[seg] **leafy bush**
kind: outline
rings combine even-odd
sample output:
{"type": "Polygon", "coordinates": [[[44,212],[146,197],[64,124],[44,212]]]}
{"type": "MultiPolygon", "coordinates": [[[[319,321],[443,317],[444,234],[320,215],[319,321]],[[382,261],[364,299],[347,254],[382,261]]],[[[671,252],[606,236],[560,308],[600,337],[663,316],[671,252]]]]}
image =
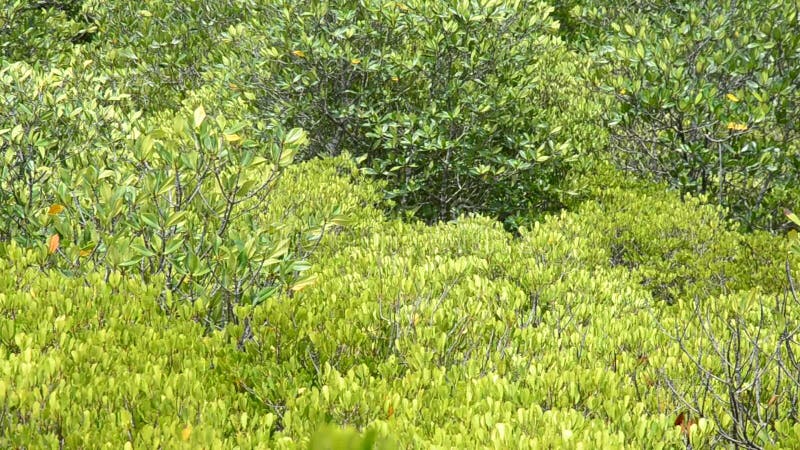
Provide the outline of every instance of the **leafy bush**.
{"type": "MultiPolygon", "coordinates": [[[[238,445],[253,448],[269,439],[278,417],[259,413],[259,407],[243,393],[237,392],[235,385],[215,363],[223,346],[219,336],[204,336],[203,325],[190,320],[171,320],[159,309],[158,301],[164,281],[156,279],[148,283],[127,278],[116,272],[107,277],[102,273],[92,273],[83,278],[69,278],[57,273],[44,273],[36,267],[37,253],[13,245],[4,247],[0,280],[0,356],[5,361],[0,370],[0,402],[2,409],[0,424],[0,443],[6,448],[81,448],[103,445],[131,448],[164,446],[178,448],[205,444],[218,449],[238,445]]],[[[204,312],[183,302],[172,317],[190,317],[204,312]]]]}
{"type": "MultiPolygon", "coordinates": [[[[57,267],[75,276],[101,267],[109,276],[115,269],[137,274],[146,281],[157,275],[164,275],[167,289],[191,301],[201,297],[214,299],[206,320],[210,325],[235,320],[233,306],[244,303],[256,304],[283,288],[299,287],[314,280],[301,278],[308,265],[304,260],[321,237],[347,221],[345,216],[361,202],[374,203],[375,197],[353,197],[335,185],[317,184],[292,197],[270,205],[278,180],[306,139],[302,129],[285,130],[279,123],[250,123],[245,100],[235,96],[220,107],[237,114],[229,120],[220,114],[207,116],[201,103],[219,90],[189,94],[186,107],[177,112],[166,111],[143,119],[141,112],[134,110],[130,96],[114,86],[113,79],[92,69],[92,62],[73,55],[74,68],[39,71],[23,63],[12,63],[0,69],[0,97],[6,106],[0,114],[0,139],[4,164],[0,171],[0,241],[14,240],[24,247],[37,247],[42,267],[57,267]],[[322,202],[309,200],[322,188],[330,191],[322,202]],[[338,193],[340,202],[327,203],[338,193]]],[[[333,172],[349,173],[356,169],[345,164],[333,172]]]]}
{"type": "Polygon", "coordinates": [[[258,2],[250,0],[222,0],[211,2],[199,0],[170,0],[142,2],[129,0],[117,1],[87,0],[84,8],[90,11],[99,27],[98,35],[93,43],[92,50],[103,57],[97,60],[103,69],[116,74],[123,74],[137,108],[146,113],[178,108],[186,94],[201,87],[204,83],[203,75],[215,66],[222,64],[221,58],[232,46],[221,41],[220,35],[230,28],[244,21],[259,10],[258,2]]]}
{"type": "Polygon", "coordinates": [[[592,48],[604,43],[609,39],[612,29],[610,24],[624,22],[623,18],[659,16],[666,11],[677,11],[684,7],[684,4],[665,0],[632,0],[626,1],[606,0],[602,1],[588,0],[553,0],[552,4],[554,8],[553,16],[560,21],[560,34],[573,46],[585,48],[592,48]]]}
{"type": "MultiPolygon", "coordinates": [[[[308,190],[312,211],[330,191],[309,189],[319,180],[333,192],[351,192],[352,225],[321,241],[311,258],[317,282],[300,290],[271,297],[259,305],[236,305],[237,322],[215,332],[204,327],[209,300],[201,298],[192,305],[169,293],[163,299],[169,319],[157,305],[165,275],[157,275],[144,285],[137,275],[87,273],[82,280],[40,270],[37,252],[6,245],[0,279],[0,350],[9,363],[0,370],[0,398],[6,430],[0,443],[15,446],[47,446],[61,439],[80,447],[83,439],[116,444],[180,446],[187,434],[190,446],[295,448],[306,446],[321,424],[349,426],[380,438],[392,437],[405,447],[572,448],[597,444],[605,448],[676,448],[689,439],[696,448],[712,445],[731,429],[729,401],[693,402],[703,379],[690,355],[703,354],[702,369],[723,378],[725,361],[708,352],[708,332],[725,339],[727,317],[756,318],[760,305],[769,305],[780,286],[773,285],[772,272],[751,270],[755,263],[732,249],[743,239],[760,254],[779,259],[787,247],[775,238],[742,236],[718,223],[718,212],[708,207],[673,243],[677,253],[702,250],[702,244],[721,249],[721,260],[703,255],[691,278],[671,255],[643,246],[634,269],[613,262],[611,230],[620,219],[641,225],[626,242],[648,243],[665,239],[673,225],[661,214],[643,214],[650,205],[684,219],[698,209],[656,189],[635,196],[615,187],[577,212],[554,217],[513,238],[495,221],[475,217],[433,227],[391,220],[358,199],[375,198],[375,186],[350,184],[355,167],[344,160],[326,160],[292,167],[281,203],[308,190]],[[670,305],[654,298],[642,275],[673,270],[678,276],[663,275],[682,295],[670,305]],[[695,309],[684,299],[691,294],[714,312],[712,321],[696,321],[695,309]],[[716,277],[721,267],[734,279],[722,286],[716,277]],[[608,213],[627,205],[617,216],[608,213]]],[[[798,438],[791,416],[794,368],[768,363],[744,383],[756,380],[777,399],[768,404],[773,425],[766,438],[784,447],[798,438]]],[[[782,338],[785,324],[792,331],[800,316],[794,303],[783,310],[764,309],[761,349],[781,341],[781,352],[797,352],[795,341],[782,338]]]]}
{"type": "Polygon", "coordinates": [[[36,66],[60,59],[70,52],[74,46],[90,42],[97,34],[97,27],[91,15],[82,10],[82,0],[53,1],[47,0],[9,0],[0,11],[0,57],[12,61],[25,61],[36,66]]]}
{"type": "MultiPolygon", "coordinates": [[[[230,341],[231,334],[210,332],[206,323],[210,301],[207,296],[189,304],[165,285],[166,273],[151,273],[146,281],[140,274],[86,270],[78,277],[70,277],[41,265],[42,249],[23,249],[14,241],[0,246],[0,355],[6,363],[0,370],[0,444],[4,447],[84,447],[101,443],[114,446],[147,446],[231,448],[274,448],[274,434],[280,431],[282,418],[249,392],[241,377],[256,366],[236,367],[239,362],[252,362],[239,356],[253,337],[243,333],[230,341]]],[[[340,195],[341,209],[363,208],[377,196],[373,187],[353,184],[361,175],[346,157],[291,169],[279,185],[274,214],[285,215],[288,233],[305,232],[312,217],[340,195]],[[294,214],[286,210],[291,207],[299,209],[294,214]]],[[[311,378],[290,364],[273,367],[263,381],[289,380],[278,393],[283,399],[294,395],[311,378]]],[[[357,231],[382,214],[372,209],[353,220],[352,229],[357,231]]],[[[236,315],[246,321],[253,309],[252,305],[235,305],[236,315]]],[[[301,431],[306,440],[320,423],[305,423],[301,431]]],[[[279,448],[298,448],[289,440],[282,440],[279,448]]]]}
{"type": "MultiPolygon", "coordinates": [[[[75,14],[14,4],[0,15],[0,33],[22,37],[0,45],[0,360],[0,447],[334,448],[338,446],[433,448],[702,448],[726,445],[790,449],[800,439],[795,408],[799,400],[797,254],[788,254],[791,243],[764,233],[740,234],[725,217],[726,209],[702,205],[710,197],[683,195],[621,176],[595,150],[606,144],[604,131],[595,124],[602,100],[589,96],[573,75],[588,62],[561,44],[547,6],[524,1],[296,2],[123,2],[85,2],[75,14]],[[460,214],[480,210],[515,226],[523,217],[568,203],[574,207],[510,235],[492,218],[460,214]],[[378,207],[384,189],[399,205],[438,225],[389,220],[378,207]],[[90,13],[98,35],[91,42],[67,43],[67,39],[90,13]],[[383,176],[385,184],[367,181],[364,171],[383,176]],[[314,160],[290,165],[296,154],[314,160]],[[40,24],[53,24],[52,36],[41,31],[40,24]],[[359,169],[348,150],[367,165],[359,169]]],[[[698,66],[685,85],[704,94],[686,113],[687,120],[741,122],[720,112],[759,116],[711,143],[715,150],[748,140],[777,147],[795,133],[791,57],[771,65],[793,42],[775,30],[738,39],[763,46],[772,98],[748,85],[762,72],[724,74],[721,68],[749,70],[747,48],[734,51],[735,58],[698,66]],[[737,86],[739,74],[748,90],[707,95],[716,85],[737,86]]],[[[610,86],[623,101],[618,127],[646,131],[654,97],[668,114],[676,111],[653,85],[667,60],[639,55],[639,45],[686,46],[685,39],[714,37],[705,46],[728,56],[698,8],[678,4],[662,13],[665,22],[690,11],[674,42],[658,38],[637,19],[612,38],[610,86]]],[[[722,160],[726,182],[706,190],[716,201],[741,189],[738,157],[722,160]]],[[[779,168],[761,202],[772,205],[792,192],[791,170],[779,168]]],[[[762,6],[746,5],[723,16],[722,37],[731,25],[762,6]]]]}
{"type": "Polygon", "coordinates": [[[782,207],[794,205],[798,196],[797,133],[800,63],[800,36],[793,32],[799,20],[795,5],[785,2],[737,2],[670,4],[646,2],[655,12],[651,14],[620,13],[610,27],[614,32],[602,39],[597,49],[598,61],[608,64],[609,75],[601,73],[598,82],[620,105],[609,110],[612,154],[621,166],[643,176],[667,181],[683,193],[708,194],[716,203],[728,207],[732,215],[746,227],[778,228],[784,223],[780,214],[782,207]]]}
{"type": "MultiPolygon", "coordinates": [[[[50,205],[56,202],[54,185],[61,181],[63,195],[68,197],[74,170],[84,167],[104,169],[116,165],[131,129],[130,123],[134,122],[142,115],[132,109],[129,97],[108,78],[89,69],[91,61],[79,54],[70,59],[71,67],[38,70],[25,63],[4,64],[0,69],[0,101],[4,107],[0,111],[0,146],[3,162],[0,172],[0,240],[14,239],[26,246],[49,237],[42,231],[41,214],[50,205]]],[[[67,198],[65,203],[70,204],[72,200],[67,198]]]]}
{"type": "MultiPolygon", "coordinates": [[[[303,128],[310,133],[310,144],[303,158],[346,151],[366,159],[367,171],[388,180],[387,194],[398,207],[429,221],[453,219],[462,213],[479,211],[502,219],[512,230],[533,216],[561,208],[575,193],[568,176],[580,157],[605,145],[604,133],[597,121],[600,108],[575,78],[576,69],[587,62],[554,37],[558,25],[549,18],[550,8],[539,2],[462,2],[454,8],[446,1],[418,1],[388,6],[372,0],[353,5],[346,2],[272,2],[257,5],[251,2],[216,2],[212,6],[190,2],[150,2],[145,9],[135,2],[85,2],[80,13],[91,17],[93,42],[74,48],[46,35],[29,36],[30,45],[50,55],[51,63],[73,64],[68,55],[75,50],[91,60],[96,73],[109,76],[130,99],[134,108],[148,115],[164,109],[178,109],[188,93],[207,84],[223,85],[232,92],[257,100],[262,121],[303,128]]],[[[34,61],[21,43],[12,46],[11,60],[34,61]]],[[[67,26],[69,19],[49,9],[54,25],[67,26]]]]}
{"type": "Polygon", "coordinates": [[[765,232],[741,234],[735,232],[736,224],[727,218],[727,213],[723,208],[706,205],[705,199],[684,196],[685,205],[677,206],[680,200],[676,194],[667,194],[667,186],[633,181],[616,181],[610,178],[616,176],[613,172],[593,177],[588,185],[594,186],[596,200],[584,203],[572,213],[562,215],[558,219],[564,233],[596,250],[592,257],[593,264],[624,267],[657,298],[671,302],[681,299],[713,297],[759,285],[769,294],[782,293],[787,283],[782,268],[785,261],[787,246],[777,246],[772,236],[765,232]]]}
{"type": "Polygon", "coordinates": [[[49,0],[13,0],[0,14],[0,56],[10,62],[26,62],[37,68],[70,64],[70,55],[76,51],[92,55],[94,67],[124,85],[136,108],[146,113],[178,108],[185,95],[203,85],[203,75],[214,66],[230,51],[230,43],[223,43],[219,36],[257,12],[261,8],[252,1],[216,1],[212,3],[191,0],[138,2],[129,0],[108,1],[86,0],[53,1],[49,0]]]}
{"type": "Polygon", "coordinates": [[[785,448],[787,436],[797,436],[797,412],[795,406],[800,399],[800,385],[797,378],[800,369],[794,347],[799,332],[797,311],[800,301],[793,288],[789,292],[770,298],[748,293],[723,297],[717,302],[683,301],[680,306],[690,313],[679,320],[666,313],[657,322],[658,330],[671,338],[672,345],[680,349],[680,358],[688,364],[684,371],[664,369],[661,374],[663,380],[672,392],[676,402],[683,405],[684,410],[675,420],[686,432],[688,443],[692,427],[697,424],[715,432],[712,443],[743,448],[785,448]]]}
{"type": "Polygon", "coordinates": [[[364,436],[351,429],[347,430],[341,430],[334,427],[319,430],[312,438],[309,450],[370,450],[374,448],[395,448],[390,444],[378,443],[373,429],[364,436]]]}
{"type": "Polygon", "coordinates": [[[599,108],[573,76],[578,66],[585,63],[553,36],[558,25],[549,18],[550,8],[540,2],[453,2],[421,0],[393,3],[369,0],[356,3],[340,1],[278,3],[272,16],[250,24],[250,29],[268,28],[267,37],[251,32],[239,42],[249,53],[262,55],[263,65],[253,69],[264,115],[286,117],[287,123],[309,130],[311,140],[305,156],[336,155],[345,150],[365,158],[366,171],[388,180],[387,193],[400,209],[411,211],[428,222],[453,219],[463,213],[478,211],[504,220],[513,228],[524,217],[558,209],[568,195],[565,179],[573,163],[584,154],[603,145],[603,131],[595,124],[599,108]]]}
{"type": "MultiPolygon", "coordinates": [[[[694,309],[684,299],[693,295],[714,311],[713,332],[723,337],[727,317],[753,318],[758,304],[768,305],[783,285],[771,269],[781,263],[787,247],[772,237],[740,235],[719,219],[719,211],[685,203],[662,188],[627,194],[613,190],[580,211],[560,215],[534,227],[515,241],[490,219],[474,218],[434,227],[392,221],[375,223],[371,230],[347,231],[321,245],[315,270],[321,282],[290,300],[276,299],[254,313],[252,321],[271,325],[255,329],[243,366],[256,367],[262,364],[296,365],[298,372],[317,375],[304,395],[276,407],[283,415],[287,435],[300,440],[303,421],[321,418],[358,427],[375,427],[411,446],[504,447],[535,448],[549,445],[570,448],[599,441],[604,448],[673,448],[684,445],[687,434],[698,448],[718,441],[718,434],[730,431],[730,413],[727,402],[707,402],[691,412],[696,428],[673,426],[691,398],[678,395],[700,386],[701,378],[685,352],[695,355],[707,348],[705,322],[696,322],[694,309]],[[641,262],[632,270],[611,258],[615,237],[607,232],[620,222],[639,225],[631,235],[647,244],[670,239],[670,252],[645,247],[635,256],[641,262]],[[683,347],[669,334],[680,324],[684,339],[683,347]],[[701,252],[697,265],[678,255],[701,252]],[[671,305],[659,299],[666,292],[678,293],[671,305]],[[673,229],[678,222],[697,216],[686,228],[673,229]],[[768,264],[752,257],[751,253],[772,260],[768,264]],[[671,214],[676,222],[661,223],[671,214]],[[653,282],[646,278],[663,271],[653,282]],[[624,205],[628,210],[609,214],[624,205]]],[[[769,437],[777,442],[792,442],[791,403],[793,384],[784,380],[781,366],[769,363],[759,373],[759,379],[781,392],[780,412],[773,415],[778,431],[769,437]]],[[[256,368],[242,374],[244,384],[274,405],[282,382],[265,381],[256,368]]],[[[784,316],[790,329],[799,320],[795,305],[780,314],[770,311],[761,328],[767,342],[777,342],[782,328],[773,325],[784,316]]],[[[724,376],[724,360],[705,357],[703,366],[711,375],[724,376]]],[[[229,327],[232,338],[243,331],[244,325],[229,327]]]]}

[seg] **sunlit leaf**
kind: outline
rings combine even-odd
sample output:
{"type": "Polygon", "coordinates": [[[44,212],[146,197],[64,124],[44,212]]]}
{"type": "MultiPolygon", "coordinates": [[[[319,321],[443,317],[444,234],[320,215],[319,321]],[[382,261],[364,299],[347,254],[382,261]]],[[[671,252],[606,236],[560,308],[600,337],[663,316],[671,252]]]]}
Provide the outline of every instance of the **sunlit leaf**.
{"type": "Polygon", "coordinates": [[[286,145],[290,145],[292,146],[296,145],[298,146],[306,144],[308,141],[308,136],[306,132],[301,128],[292,128],[287,134],[284,141],[286,145]]]}
{"type": "Polygon", "coordinates": [[[291,290],[297,292],[315,284],[318,278],[317,274],[312,274],[297,281],[291,286],[291,290]]]}
{"type": "Polygon", "coordinates": [[[786,217],[795,224],[799,226],[800,226],[800,218],[791,211],[788,209],[784,208],[783,212],[786,217]]]}
{"type": "Polygon", "coordinates": [[[197,128],[201,126],[206,117],[206,113],[202,105],[197,107],[194,111],[193,115],[194,121],[194,127],[197,128]]]}
{"type": "Polygon", "coordinates": [[[734,122],[729,122],[726,126],[728,130],[737,131],[745,131],[748,129],[748,125],[746,124],[734,122]]]}

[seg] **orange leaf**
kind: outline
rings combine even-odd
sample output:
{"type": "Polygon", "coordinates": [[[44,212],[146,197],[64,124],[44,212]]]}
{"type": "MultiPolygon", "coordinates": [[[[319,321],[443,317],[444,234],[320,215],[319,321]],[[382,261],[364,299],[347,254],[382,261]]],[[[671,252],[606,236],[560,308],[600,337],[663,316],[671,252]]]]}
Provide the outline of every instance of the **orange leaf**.
{"type": "Polygon", "coordinates": [[[51,254],[55,253],[59,247],[60,241],[60,237],[58,234],[54,234],[49,238],[48,251],[51,254]]]}
{"type": "Polygon", "coordinates": [[[62,205],[58,204],[54,204],[49,207],[47,214],[51,216],[57,215],[64,211],[65,207],[62,205]]]}
{"type": "Polygon", "coordinates": [[[393,405],[390,404],[388,408],[387,414],[387,418],[389,418],[393,417],[395,411],[393,405]]]}
{"type": "Polygon", "coordinates": [[[690,434],[692,426],[697,424],[698,423],[694,420],[690,420],[684,425],[686,426],[682,426],[682,431],[684,434],[688,436],[690,434]]]}
{"type": "Polygon", "coordinates": [[[685,412],[681,412],[677,417],[674,423],[675,426],[680,426],[683,434],[688,436],[691,430],[691,426],[696,424],[696,421],[691,419],[687,419],[687,416],[685,412]]]}

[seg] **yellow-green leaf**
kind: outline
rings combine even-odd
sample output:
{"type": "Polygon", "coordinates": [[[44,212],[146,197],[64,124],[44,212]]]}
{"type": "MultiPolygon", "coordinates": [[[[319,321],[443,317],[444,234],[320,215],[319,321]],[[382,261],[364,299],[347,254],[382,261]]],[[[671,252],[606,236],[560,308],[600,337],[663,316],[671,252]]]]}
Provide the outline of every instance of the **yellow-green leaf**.
{"type": "Polygon", "coordinates": [[[302,290],[312,285],[316,282],[318,278],[317,274],[312,274],[302,278],[293,284],[291,288],[292,291],[297,292],[302,290]]]}
{"type": "Polygon", "coordinates": [[[189,441],[190,437],[191,437],[192,429],[191,425],[187,425],[182,431],[181,433],[181,437],[183,441],[189,441]]]}
{"type": "Polygon", "coordinates": [[[799,226],[800,226],[800,218],[797,216],[791,211],[787,209],[784,209],[784,215],[791,221],[795,224],[799,226]]]}
{"type": "Polygon", "coordinates": [[[194,127],[197,128],[201,126],[206,117],[206,114],[204,109],[202,105],[196,108],[193,115],[194,121],[194,127]]]}

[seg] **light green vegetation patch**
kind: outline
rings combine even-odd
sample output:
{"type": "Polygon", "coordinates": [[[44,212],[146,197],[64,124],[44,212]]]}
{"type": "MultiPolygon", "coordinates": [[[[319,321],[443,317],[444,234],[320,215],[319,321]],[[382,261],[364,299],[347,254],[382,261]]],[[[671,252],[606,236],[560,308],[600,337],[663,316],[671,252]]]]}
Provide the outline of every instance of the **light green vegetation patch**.
{"type": "MultiPolygon", "coordinates": [[[[208,335],[201,323],[205,302],[176,304],[170,319],[157,306],[159,287],[113,274],[107,284],[97,274],[80,281],[38,271],[20,248],[6,246],[2,296],[2,352],[10,364],[4,366],[0,402],[5,408],[3,435],[13,445],[54,445],[62,434],[67,443],[134,441],[135,446],[179,445],[189,429],[187,445],[293,448],[304,445],[318,427],[328,422],[370,430],[410,447],[577,448],[679,448],[685,439],[674,419],[686,407],[674,392],[687,392],[698,383],[692,362],[668,333],[687,326],[682,343],[692,355],[711,347],[692,305],[684,296],[671,305],[654,297],[649,276],[657,270],[681,292],[693,292],[711,312],[709,329],[723,339],[732,313],[757,320],[760,303],[774,304],[776,287],[768,276],[749,270],[759,264],[722,244],[722,240],[742,239],[759,252],[779,260],[786,250],[779,241],[739,235],[715,219],[716,209],[681,204],[677,198],[654,190],[632,201],[623,190],[614,189],[575,212],[552,218],[515,239],[492,220],[476,217],[431,227],[384,219],[379,211],[358,202],[375,194],[370,183],[347,184],[353,166],[341,159],[302,164],[281,180],[288,194],[298,195],[321,181],[350,208],[353,225],[323,239],[312,259],[317,282],[292,294],[270,298],[257,307],[238,306],[239,321],[208,335]],[[604,230],[629,211],[636,215],[641,233],[621,242],[667,239],[662,233],[673,233],[676,251],[695,251],[699,241],[716,249],[717,258],[692,267],[693,278],[684,277],[670,256],[639,249],[631,266],[616,263],[613,254],[620,240],[604,230]],[[663,216],[642,214],[646,204],[668,205],[675,219],[690,221],[676,230],[663,216]],[[717,277],[722,266],[734,281],[722,284],[717,277]]],[[[796,309],[766,309],[760,342],[765,349],[778,343],[781,330],[797,321],[796,309]]],[[[768,363],[757,407],[786,409],[791,395],[768,363]],[[772,390],[780,395],[767,406],[772,390]]],[[[788,444],[800,437],[790,424],[777,420],[767,438],[788,444]]],[[[690,434],[697,446],[713,442],[713,421],[703,418],[690,434]]],[[[709,352],[700,358],[708,369],[722,374],[723,362],[709,352]]],[[[722,405],[709,398],[705,415],[726,414],[722,405]]]]}
{"type": "Polygon", "coordinates": [[[410,0],[34,1],[10,0],[0,18],[0,448],[395,448],[676,448],[739,445],[755,448],[793,448],[799,440],[798,298],[794,288],[798,243],[763,233],[741,234],[727,216],[747,227],[780,230],[796,197],[797,25],[796,7],[786,2],[723,2],[710,8],[653,0],[608,16],[595,0],[410,0]],[[634,181],[609,168],[615,163],[666,185],[634,181]],[[399,220],[390,208],[427,223],[399,220]]]}

